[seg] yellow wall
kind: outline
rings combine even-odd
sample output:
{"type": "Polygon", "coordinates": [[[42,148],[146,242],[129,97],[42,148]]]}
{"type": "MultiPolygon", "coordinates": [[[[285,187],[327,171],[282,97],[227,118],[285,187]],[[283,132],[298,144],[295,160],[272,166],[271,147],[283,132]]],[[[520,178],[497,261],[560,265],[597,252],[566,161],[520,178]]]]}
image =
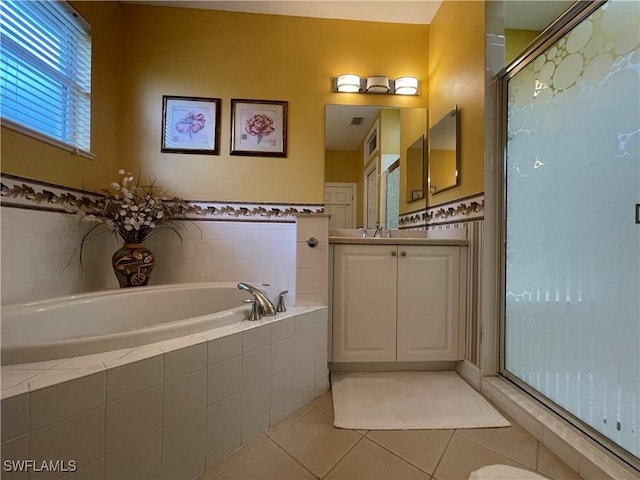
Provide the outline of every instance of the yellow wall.
{"type": "Polygon", "coordinates": [[[541,32],[539,31],[511,29],[505,29],[505,65],[515,60],[518,55],[522,53],[525,49],[534,39],[538,37],[541,32]]]}
{"type": "Polygon", "coordinates": [[[92,149],[97,158],[89,160],[2,128],[2,171],[68,186],[99,190],[112,179],[120,166],[154,178],[171,189],[171,193],[192,199],[321,203],[323,198],[324,168],[324,105],[331,103],[426,107],[428,102],[430,123],[434,123],[456,103],[460,109],[461,135],[461,186],[428,199],[431,206],[483,191],[484,29],[484,2],[444,0],[430,26],[330,20],[157,7],[103,2],[73,2],[92,25],[93,49],[92,149]],[[184,95],[222,98],[221,156],[160,154],[162,95],[184,95]],[[288,158],[229,156],[230,98],[251,98],[289,101],[288,158]],[[422,93],[416,97],[332,93],[332,77],[345,72],[367,74],[384,72],[393,78],[407,73],[419,76],[422,93]]]}
{"type": "Polygon", "coordinates": [[[443,193],[428,197],[428,206],[436,205],[482,192],[484,185],[484,61],[485,7],[484,2],[444,0],[430,25],[429,34],[429,124],[433,125],[457,104],[459,108],[461,162],[460,185],[443,193]]]}
{"type": "Polygon", "coordinates": [[[326,151],[325,158],[326,165],[325,174],[325,182],[331,182],[359,183],[359,176],[362,160],[357,151],[326,151]]]}
{"type": "Polygon", "coordinates": [[[125,4],[117,2],[73,1],[76,6],[92,25],[93,39],[92,151],[96,154],[95,160],[84,159],[2,128],[2,171],[68,186],[98,190],[114,179],[118,168],[123,167],[168,187],[171,193],[189,199],[269,202],[322,203],[324,178],[324,110],[326,103],[426,107],[427,99],[428,26],[304,18],[125,4]],[[222,98],[220,156],[160,153],[163,95],[222,98]],[[284,158],[230,156],[230,98],[280,100],[289,101],[288,156],[284,158]],[[332,93],[332,78],[347,71],[366,75],[384,73],[393,78],[408,74],[419,77],[422,91],[418,97],[332,93]]]}
{"type": "Polygon", "coordinates": [[[447,188],[448,185],[454,185],[456,180],[456,154],[454,150],[437,150],[431,149],[429,152],[430,164],[430,176],[431,184],[435,189],[447,188]]]}
{"type": "Polygon", "coordinates": [[[380,111],[379,119],[380,121],[380,149],[382,155],[398,155],[400,148],[400,109],[384,109],[380,111]]]}
{"type": "Polygon", "coordinates": [[[332,79],[340,73],[355,72],[364,75],[382,72],[394,77],[409,73],[418,76],[423,83],[427,75],[428,26],[331,20],[132,5],[123,5],[123,34],[127,39],[123,55],[122,127],[125,132],[122,147],[123,159],[134,169],[140,168],[158,178],[160,183],[170,185],[173,193],[189,198],[240,201],[265,201],[322,203],[324,178],[324,110],[327,103],[426,105],[426,96],[404,97],[332,93],[332,79]],[[222,98],[221,154],[217,156],[160,154],[161,99],[163,94],[222,98]],[[230,98],[284,100],[289,101],[288,158],[229,156],[230,98]]]}
{"type": "Polygon", "coordinates": [[[96,191],[105,187],[110,179],[116,179],[118,169],[121,165],[119,147],[120,76],[121,62],[120,53],[121,23],[119,2],[72,2],[82,14],[92,25],[92,107],[91,150],[95,155],[95,159],[91,160],[26,136],[4,127],[1,130],[1,142],[2,172],[45,181],[66,186],[96,191]]]}

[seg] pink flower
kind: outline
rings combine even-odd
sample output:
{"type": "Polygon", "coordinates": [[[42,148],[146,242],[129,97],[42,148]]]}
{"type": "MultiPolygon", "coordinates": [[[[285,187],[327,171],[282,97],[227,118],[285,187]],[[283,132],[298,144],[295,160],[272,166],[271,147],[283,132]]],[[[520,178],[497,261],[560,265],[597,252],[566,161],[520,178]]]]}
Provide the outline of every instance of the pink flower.
{"type": "Polygon", "coordinates": [[[177,122],[175,126],[177,131],[180,133],[188,133],[191,139],[192,133],[196,133],[204,128],[206,121],[206,117],[202,114],[197,114],[194,112],[189,112],[184,118],[177,122]]]}
{"type": "Polygon", "coordinates": [[[274,121],[270,117],[264,114],[256,114],[246,120],[245,125],[245,131],[249,134],[258,138],[257,143],[259,144],[263,137],[267,136],[275,131],[274,125],[273,127],[274,121]]]}

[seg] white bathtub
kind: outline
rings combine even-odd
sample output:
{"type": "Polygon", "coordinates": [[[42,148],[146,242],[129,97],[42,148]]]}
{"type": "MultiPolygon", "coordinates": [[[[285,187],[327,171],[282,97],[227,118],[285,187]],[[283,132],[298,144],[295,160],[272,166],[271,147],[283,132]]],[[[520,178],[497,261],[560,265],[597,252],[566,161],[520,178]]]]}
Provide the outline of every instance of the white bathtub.
{"type": "Polygon", "coordinates": [[[251,295],[237,288],[237,283],[207,283],[180,284],[117,290],[108,290],[21,304],[3,306],[1,313],[1,356],[2,364],[22,363],[71,357],[142,345],[211,329],[243,321],[249,313],[249,307],[241,302],[251,295]]]}

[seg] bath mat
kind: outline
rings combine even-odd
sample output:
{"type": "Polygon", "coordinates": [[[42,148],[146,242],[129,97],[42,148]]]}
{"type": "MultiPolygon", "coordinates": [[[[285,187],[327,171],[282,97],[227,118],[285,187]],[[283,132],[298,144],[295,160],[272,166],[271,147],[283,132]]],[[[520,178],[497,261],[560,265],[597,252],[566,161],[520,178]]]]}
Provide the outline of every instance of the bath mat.
{"type": "Polygon", "coordinates": [[[498,465],[485,466],[473,472],[469,475],[468,480],[548,480],[547,478],[536,473],[510,466],[498,464],[498,465]]]}
{"type": "Polygon", "coordinates": [[[374,430],[444,429],[499,427],[510,426],[509,422],[478,393],[454,372],[332,372],[332,393],[334,408],[334,426],[340,428],[374,430]]]}

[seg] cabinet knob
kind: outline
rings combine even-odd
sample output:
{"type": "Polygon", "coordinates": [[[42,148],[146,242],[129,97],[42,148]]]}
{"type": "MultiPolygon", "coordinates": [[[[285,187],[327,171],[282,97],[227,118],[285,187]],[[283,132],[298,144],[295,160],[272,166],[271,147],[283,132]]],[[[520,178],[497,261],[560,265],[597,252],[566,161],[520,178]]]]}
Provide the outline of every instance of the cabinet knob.
{"type": "Polygon", "coordinates": [[[394,250],[395,251],[391,251],[391,255],[394,256],[398,255],[396,254],[398,253],[394,250]]]}
{"type": "Polygon", "coordinates": [[[401,256],[406,257],[407,255],[406,251],[402,251],[401,254],[401,256]]]}

